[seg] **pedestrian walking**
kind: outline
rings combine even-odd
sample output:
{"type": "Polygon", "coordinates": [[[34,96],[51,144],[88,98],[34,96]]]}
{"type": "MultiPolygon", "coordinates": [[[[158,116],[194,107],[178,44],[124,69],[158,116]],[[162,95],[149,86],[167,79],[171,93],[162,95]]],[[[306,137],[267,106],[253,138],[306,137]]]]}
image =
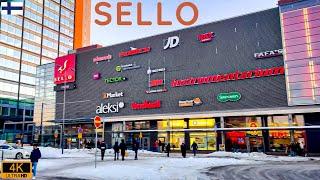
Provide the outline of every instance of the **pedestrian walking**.
{"type": "Polygon", "coordinates": [[[104,159],[104,157],[106,149],[106,145],[104,141],[103,140],[100,144],[101,158],[102,162],[104,159]]]}
{"type": "Polygon", "coordinates": [[[186,147],[185,143],[182,143],[180,147],[181,149],[181,151],[183,158],[186,158],[186,147]]]}
{"type": "Polygon", "coordinates": [[[133,147],[132,148],[135,153],[135,156],[134,160],[138,160],[137,156],[139,147],[139,145],[138,141],[134,141],[133,143],[133,147]]]}
{"type": "Polygon", "coordinates": [[[161,140],[158,140],[158,152],[161,152],[162,148],[161,150],[162,144],[161,140]]]}
{"type": "Polygon", "coordinates": [[[166,149],[167,155],[167,157],[169,157],[170,151],[170,143],[167,143],[166,149]]]}
{"type": "Polygon", "coordinates": [[[127,149],[126,145],[124,141],[124,139],[122,139],[119,147],[121,152],[122,160],[123,161],[124,161],[125,153],[127,149]]]}
{"type": "Polygon", "coordinates": [[[36,179],[37,171],[37,166],[38,162],[41,157],[41,153],[39,149],[37,144],[34,144],[33,147],[33,149],[30,155],[30,159],[32,164],[32,168],[33,178],[31,179],[36,179]]]}
{"type": "Polygon", "coordinates": [[[114,161],[119,160],[119,145],[118,141],[116,141],[113,147],[114,151],[114,161]]]}
{"type": "Polygon", "coordinates": [[[165,152],[165,146],[166,146],[164,142],[162,144],[162,152],[165,152]]]}
{"type": "Polygon", "coordinates": [[[198,149],[198,146],[196,142],[194,141],[192,145],[192,150],[195,157],[198,149]]]}
{"type": "Polygon", "coordinates": [[[158,140],[156,140],[153,145],[153,149],[155,149],[152,151],[157,152],[158,150],[158,145],[159,147],[158,140]]]}

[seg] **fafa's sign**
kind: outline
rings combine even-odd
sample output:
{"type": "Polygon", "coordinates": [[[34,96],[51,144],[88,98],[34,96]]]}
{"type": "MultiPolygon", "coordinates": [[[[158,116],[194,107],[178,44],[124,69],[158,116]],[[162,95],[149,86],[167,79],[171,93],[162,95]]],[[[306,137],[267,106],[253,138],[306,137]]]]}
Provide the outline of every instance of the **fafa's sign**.
{"type": "Polygon", "coordinates": [[[178,46],[180,41],[179,37],[177,36],[174,36],[170,37],[168,39],[164,40],[164,48],[163,48],[164,50],[174,48],[178,46]]]}
{"type": "Polygon", "coordinates": [[[215,36],[215,33],[211,32],[209,32],[207,33],[198,35],[198,40],[202,43],[209,42],[213,40],[215,36]]]}
{"type": "Polygon", "coordinates": [[[230,73],[224,74],[219,74],[200,77],[189,77],[186,79],[181,79],[179,80],[175,79],[171,81],[171,87],[176,87],[189,86],[207,84],[213,83],[217,83],[229,81],[234,81],[248,79],[259,78],[273,76],[284,75],[285,71],[284,67],[280,66],[282,67],[274,67],[265,69],[261,69],[259,68],[255,70],[246,71],[240,72],[238,71],[230,73]]]}
{"type": "Polygon", "coordinates": [[[72,82],[75,82],[75,73],[76,59],[76,55],[74,54],[70,54],[68,55],[56,58],[55,62],[54,75],[54,83],[56,84],[60,84],[72,82]]]}
{"type": "Polygon", "coordinates": [[[133,102],[131,105],[131,109],[136,110],[151,109],[156,109],[161,107],[161,101],[159,100],[155,100],[157,101],[145,101],[141,103],[139,103],[133,102]]]}
{"type": "Polygon", "coordinates": [[[96,114],[103,114],[118,113],[120,109],[124,108],[125,105],[124,102],[118,102],[115,104],[110,104],[112,103],[105,104],[101,103],[101,105],[98,105],[96,109],[96,114]]]}
{"type": "Polygon", "coordinates": [[[192,99],[194,100],[187,100],[179,101],[179,107],[189,107],[198,106],[202,104],[202,103],[201,99],[197,97],[197,98],[192,99]]]}
{"type": "Polygon", "coordinates": [[[121,52],[119,53],[119,57],[126,57],[140,54],[147,53],[151,51],[151,47],[138,48],[134,48],[132,46],[130,51],[121,52]]]}
{"type": "Polygon", "coordinates": [[[283,49],[277,49],[279,50],[265,51],[266,52],[255,53],[254,56],[256,59],[261,59],[273,57],[282,56],[283,54],[283,49]]]}
{"type": "Polygon", "coordinates": [[[97,57],[93,58],[93,62],[97,63],[103,61],[108,61],[108,62],[112,59],[112,55],[108,54],[109,55],[102,56],[98,57],[100,56],[95,56],[97,57]]]}
{"type": "Polygon", "coordinates": [[[112,93],[104,93],[102,94],[103,98],[103,99],[116,98],[123,97],[124,95],[124,93],[122,92],[116,92],[112,93]]]}

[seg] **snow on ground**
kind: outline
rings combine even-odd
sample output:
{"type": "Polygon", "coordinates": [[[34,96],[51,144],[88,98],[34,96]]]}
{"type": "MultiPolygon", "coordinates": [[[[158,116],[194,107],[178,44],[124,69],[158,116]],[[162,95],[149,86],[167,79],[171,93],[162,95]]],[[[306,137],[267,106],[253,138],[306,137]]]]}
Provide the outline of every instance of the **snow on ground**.
{"type": "MultiPolygon", "coordinates": [[[[94,151],[94,149],[64,149],[64,154],[61,153],[61,149],[54,148],[50,147],[39,147],[43,159],[63,158],[68,158],[87,157],[93,157],[94,151]]],[[[33,148],[32,146],[27,146],[23,148],[27,150],[27,151],[31,152],[33,148]]]]}

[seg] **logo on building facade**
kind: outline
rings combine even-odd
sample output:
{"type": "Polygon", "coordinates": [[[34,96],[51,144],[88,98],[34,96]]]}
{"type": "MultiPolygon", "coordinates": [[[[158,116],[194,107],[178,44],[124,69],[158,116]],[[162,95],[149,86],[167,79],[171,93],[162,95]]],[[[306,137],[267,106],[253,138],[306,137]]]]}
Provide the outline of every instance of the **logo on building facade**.
{"type": "Polygon", "coordinates": [[[215,33],[211,32],[209,32],[207,33],[198,35],[198,40],[202,43],[208,42],[212,41],[215,36],[215,33]]]}
{"type": "Polygon", "coordinates": [[[108,61],[108,62],[112,59],[112,55],[109,54],[105,56],[99,56],[101,57],[97,56],[94,58],[93,57],[93,62],[97,63],[98,65],[98,62],[104,61],[108,61]]]}
{"type": "Polygon", "coordinates": [[[201,99],[197,97],[197,98],[192,99],[194,100],[187,100],[179,101],[179,107],[189,107],[198,106],[202,104],[202,103],[201,99]]]}
{"type": "Polygon", "coordinates": [[[122,92],[115,92],[113,93],[103,93],[102,95],[103,99],[116,98],[123,97],[124,95],[124,93],[122,92]]]}
{"type": "Polygon", "coordinates": [[[96,109],[96,114],[103,114],[118,113],[120,109],[124,108],[125,105],[124,102],[118,102],[115,104],[110,104],[112,103],[105,104],[101,103],[101,105],[98,105],[96,109]]]}
{"type": "Polygon", "coordinates": [[[261,59],[273,57],[282,56],[283,54],[283,49],[277,49],[279,50],[265,51],[266,52],[255,53],[254,56],[256,59],[261,59]]]}
{"type": "Polygon", "coordinates": [[[58,91],[57,92],[59,91],[70,90],[76,89],[76,87],[77,87],[75,83],[67,83],[69,84],[58,86],[54,86],[54,91],[58,91]]]}
{"type": "Polygon", "coordinates": [[[151,80],[149,83],[149,87],[155,87],[164,85],[164,80],[162,79],[154,79],[156,80],[151,80]]]}
{"type": "Polygon", "coordinates": [[[129,64],[116,66],[115,70],[118,72],[122,72],[123,71],[137,69],[141,68],[141,66],[137,65],[135,64],[137,63],[132,63],[134,64],[129,64]]]}
{"type": "Polygon", "coordinates": [[[173,36],[171,37],[167,38],[169,39],[164,40],[164,50],[174,48],[178,46],[180,41],[178,36],[173,36]]]}
{"type": "Polygon", "coordinates": [[[161,107],[161,101],[159,100],[155,100],[157,101],[145,101],[141,103],[139,103],[133,102],[131,105],[131,109],[136,110],[151,109],[156,109],[161,107]]]}
{"type": "Polygon", "coordinates": [[[99,73],[94,73],[93,76],[93,80],[99,80],[101,78],[101,74],[99,73]]]}
{"type": "Polygon", "coordinates": [[[152,69],[149,67],[147,71],[148,77],[148,90],[146,92],[147,94],[156,93],[167,92],[167,90],[165,86],[165,73],[166,69],[164,68],[152,69]],[[154,74],[155,73],[163,73],[163,78],[161,79],[152,79],[152,74],[154,74]],[[158,88],[159,89],[154,89],[154,88],[158,88]]]}
{"type": "Polygon", "coordinates": [[[74,54],[70,54],[68,55],[56,58],[55,62],[54,75],[54,83],[56,84],[60,84],[72,82],[75,82],[75,71],[76,59],[76,55],[74,54]]]}
{"type": "Polygon", "coordinates": [[[206,84],[224,82],[229,81],[233,81],[247,79],[259,78],[273,76],[284,75],[285,71],[284,67],[271,67],[273,68],[261,69],[259,68],[255,70],[246,71],[242,72],[237,71],[232,73],[222,74],[213,75],[201,77],[190,77],[186,79],[177,80],[175,79],[171,81],[171,87],[176,87],[189,86],[206,84]]]}
{"type": "Polygon", "coordinates": [[[116,83],[125,81],[128,79],[125,77],[110,77],[112,78],[107,78],[106,77],[105,82],[109,84],[112,83],[116,83]]]}
{"type": "Polygon", "coordinates": [[[151,51],[151,47],[139,48],[134,48],[132,46],[130,51],[121,52],[119,53],[119,57],[126,57],[140,54],[147,53],[151,51]]]}
{"type": "Polygon", "coordinates": [[[223,102],[224,103],[229,101],[231,102],[235,102],[240,100],[241,98],[241,94],[238,92],[232,92],[228,93],[222,93],[218,94],[217,99],[219,102],[223,102]]]}

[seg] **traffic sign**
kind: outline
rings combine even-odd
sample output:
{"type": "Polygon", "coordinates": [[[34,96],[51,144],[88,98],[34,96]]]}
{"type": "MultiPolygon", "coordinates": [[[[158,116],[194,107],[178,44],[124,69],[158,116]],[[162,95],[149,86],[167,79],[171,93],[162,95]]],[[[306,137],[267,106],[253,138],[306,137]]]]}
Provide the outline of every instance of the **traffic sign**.
{"type": "Polygon", "coordinates": [[[3,159],[1,173],[2,171],[1,178],[4,179],[31,179],[32,177],[32,165],[30,161],[31,160],[4,160],[3,159]]]}
{"type": "Polygon", "coordinates": [[[94,124],[96,128],[99,128],[101,126],[102,120],[100,116],[95,116],[94,119],[94,124]]]}

